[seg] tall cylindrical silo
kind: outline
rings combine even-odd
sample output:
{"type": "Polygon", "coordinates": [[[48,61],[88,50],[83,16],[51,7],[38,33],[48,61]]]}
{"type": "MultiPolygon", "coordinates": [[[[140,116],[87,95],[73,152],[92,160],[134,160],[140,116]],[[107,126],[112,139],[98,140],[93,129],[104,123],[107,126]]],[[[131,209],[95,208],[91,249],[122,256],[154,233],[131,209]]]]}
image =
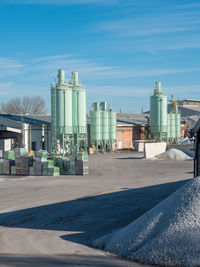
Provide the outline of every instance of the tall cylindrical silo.
{"type": "Polygon", "coordinates": [[[51,85],[51,147],[50,149],[52,154],[55,151],[56,147],[56,85],[55,83],[51,85]]]}
{"type": "Polygon", "coordinates": [[[168,114],[168,119],[167,132],[167,138],[170,142],[171,138],[171,114],[168,114]]]}
{"type": "Polygon", "coordinates": [[[73,130],[72,132],[72,89],[69,87],[64,90],[63,89],[64,97],[64,108],[63,112],[64,120],[64,134],[72,134],[73,130]]]}
{"type": "Polygon", "coordinates": [[[73,88],[72,93],[72,110],[73,126],[73,132],[77,134],[78,132],[78,105],[77,90],[74,90],[73,88]]]}
{"type": "MultiPolygon", "coordinates": [[[[102,139],[101,130],[101,111],[100,113],[99,108],[94,108],[94,105],[93,108],[90,114],[91,114],[91,126],[90,130],[91,136],[90,134],[91,140],[91,144],[95,145],[99,144],[102,139]]],[[[96,104],[95,102],[94,104],[96,104]]]]}
{"type": "Polygon", "coordinates": [[[104,141],[109,140],[109,129],[110,131],[109,127],[110,123],[109,122],[109,112],[107,110],[107,104],[106,102],[102,102],[100,103],[101,111],[101,116],[102,132],[102,140],[104,141]]]}
{"type": "Polygon", "coordinates": [[[78,132],[86,134],[87,133],[86,120],[86,93],[84,89],[82,89],[77,91],[77,95],[78,111],[77,121],[78,127],[78,132]]]}
{"type": "Polygon", "coordinates": [[[64,125],[64,94],[63,89],[57,88],[56,91],[56,124],[57,132],[58,134],[62,134],[63,133],[64,125]]]}
{"type": "Polygon", "coordinates": [[[156,89],[155,89],[153,94],[150,98],[150,118],[151,132],[152,136],[156,138],[158,140],[165,140],[167,137],[167,97],[164,95],[163,94],[161,90],[161,86],[160,82],[156,82],[156,89]]]}
{"type": "Polygon", "coordinates": [[[110,139],[111,141],[115,141],[117,137],[116,134],[117,136],[116,123],[116,112],[111,111],[109,112],[110,128],[110,139]]]}
{"type": "Polygon", "coordinates": [[[176,133],[176,143],[181,137],[181,127],[180,123],[181,119],[180,114],[176,113],[175,117],[175,121],[176,133]]]}

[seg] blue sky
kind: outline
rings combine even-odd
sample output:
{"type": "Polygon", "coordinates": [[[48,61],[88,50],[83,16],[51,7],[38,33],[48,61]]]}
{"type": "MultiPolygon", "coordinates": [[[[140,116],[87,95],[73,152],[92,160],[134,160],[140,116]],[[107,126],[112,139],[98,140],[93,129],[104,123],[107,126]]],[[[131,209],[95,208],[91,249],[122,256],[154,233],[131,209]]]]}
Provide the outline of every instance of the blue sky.
{"type": "Polygon", "coordinates": [[[190,0],[81,0],[0,0],[0,102],[6,101],[14,97],[27,95],[31,96],[40,95],[44,98],[50,111],[50,93],[49,84],[55,80],[58,69],[62,68],[66,70],[67,78],[71,79],[71,71],[78,70],[81,82],[87,87],[87,103],[88,111],[92,102],[105,100],[113,105],[113,110],[118,112],[121,108],[123,112],[141,112],[142,106],[144,111],[149,109],[149,97],[152,93],[156,81],[161,81],[164,92],[170,98],[172,93],[176,99],[190,98],[199,100],[200,90],[200,1],[190,0]]]}

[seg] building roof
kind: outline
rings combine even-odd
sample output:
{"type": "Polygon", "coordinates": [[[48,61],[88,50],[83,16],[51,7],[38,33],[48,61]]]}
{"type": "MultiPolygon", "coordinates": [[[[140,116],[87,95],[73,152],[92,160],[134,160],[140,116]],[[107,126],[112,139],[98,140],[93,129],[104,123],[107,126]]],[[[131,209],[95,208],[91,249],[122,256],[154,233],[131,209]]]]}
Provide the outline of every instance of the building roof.
{"type": "Polygon", "coordinates": [[[10,120],[13,121],[21,123],[23,122],[24,123],[31,124],[31,125],[35,124],[44,125],[42,124],[49,126],[51,125],[51,116],[49,115],[30,115],[8,114],[0,114],[0,119],[5,118],[10,120]]]}
{"type": "Polygon", "coordinates": [[[11,128],[19,129],[20,131],[21,127],[21,123],[16,121],[14,121],[5,117],[2,117],[1,115],[0,120],[0,130],[7,130],[8,127],[11,128]]]}

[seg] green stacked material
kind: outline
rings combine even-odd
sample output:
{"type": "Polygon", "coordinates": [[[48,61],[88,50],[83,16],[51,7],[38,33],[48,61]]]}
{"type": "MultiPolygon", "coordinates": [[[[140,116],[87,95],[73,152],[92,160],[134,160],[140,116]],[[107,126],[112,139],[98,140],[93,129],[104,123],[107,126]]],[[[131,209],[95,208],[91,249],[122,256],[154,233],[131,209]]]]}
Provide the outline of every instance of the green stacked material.
{"type": "Polygon", "coordinates": [[[48,175],[51,176],[59,176],[60,174],[60,169],[57,167],[49,167],[48,170],[48,175]]]}
{"type": "Polygon", "coordinates": [[[15,158],[19,158],[23,156],[27,155],[26,148],[15,148],[15,158]]]}
{"type": "Polygon", "coordinates": [[[7,160],[15,160],[15,152],[13,151],[4,151],[4,159],[7,160]]]}
{"type": "Polygon", "coordinates": [[[37,153],[37,158],[40,158],[47,159],[48,155],[48,152],[45,150],[39,150],[37,153]]]}
{"type": "Polygon", "coordinates": [[[77,160],[76,162],[76,166],[77,168],[81,168],[88,167],[88,160],[77,160]]]}
{"type": "Polygon", "coordinates": [[[64,170],[63,174],[68,174],[68,173],[70,169],[70,160],[66,158],[65,158],[63,162],[64,164],[64,170]]]}
{"type": "Polygon", "coordinates": [[[89,174],[88,165],[88,159],[83,159],[85,160],[76,160],[76,174],[79,175],[87,175],[89,174]]]}
{"type": "Polygon", "coordinates": [[[35,167],[29,167],[29,174],[30,176],[34,176],[35,174],[35,167]]]}
{"type": "Polygon", "coordinates": [[[43,168],[42,176],[43,175],[44,176],[48,176],[48,172],[49,168],[43,168]]]}
{"type": "Polygon", "coordinates": [[[16,175],[16,166],[11,166],[11,175],[16,175]]]}
{"type": "Polygon", "coordinates": [[[29,175],[29,157],[24,157],[26,156],[18,158],[15,159],[16,169],[16,175],[27,175],[25,176],[29,175]]]}
{"type": "Polygon", "coordinates": [[[58,157],[54,158],[54,165],[60,169],[60,174],[64,174],[64,159],[61,157],[58,157]]]}
{"type": "Polygon", "coordinates": [[[43,163],[41,162],[37,162],[37,160],[34,164],[35,170],[35,175],[37,176],[41,176],[43,171],[43,163]]]}
{"type": "Polygon", "coordinates": [[[76,153],[76,159],[79,160],[88,160],[88,153],[86,152],[78,152],[80,153],[76,153]]]}
{"type": "Polygon", "coordinates": [[[4,159],[3,164],[3,174],[10,175],[11,173],[11,167],[15,165],[15,161],[13,160],[8,160],[4,159]]]}
{"type": "Polygon", "coordinates": [[[70,158],[69,171],[68,169],[67,174],[72,175],[76,174],[76,173],[75,158],[73,157],[70,158]]]}
{"type": "Polygon", "coordinates": [[[3,162],[4,161],[0,162],[0,174],[3,174],[3,162]]]}
{"type": "Polygon", "coordinates": [[[53,160],[49,160],[43,163],[43,168],[55,167],[54,166],[54,161],[53,160]]]}
{"type": "Polygon", "coordinates": [[[76,170],[76,174],[79,175],[88,175],[89,174],[89,170],[88,167],[83,167],[85,168],[77,168],[76,170]]]}

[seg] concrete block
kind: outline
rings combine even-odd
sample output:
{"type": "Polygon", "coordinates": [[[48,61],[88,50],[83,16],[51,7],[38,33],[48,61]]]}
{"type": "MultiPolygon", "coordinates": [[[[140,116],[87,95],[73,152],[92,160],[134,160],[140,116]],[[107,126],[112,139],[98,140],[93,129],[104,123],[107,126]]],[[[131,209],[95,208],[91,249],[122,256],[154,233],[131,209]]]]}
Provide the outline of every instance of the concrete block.
{"type": "Polygon", "coordinates": [[[146,159],[154,158],[155,156],[165,152],[166,150],[166,146],[167,146],[166,142],[157,142],[153,143],[145,143],[144,148],[144,155],[146,159]]]}

